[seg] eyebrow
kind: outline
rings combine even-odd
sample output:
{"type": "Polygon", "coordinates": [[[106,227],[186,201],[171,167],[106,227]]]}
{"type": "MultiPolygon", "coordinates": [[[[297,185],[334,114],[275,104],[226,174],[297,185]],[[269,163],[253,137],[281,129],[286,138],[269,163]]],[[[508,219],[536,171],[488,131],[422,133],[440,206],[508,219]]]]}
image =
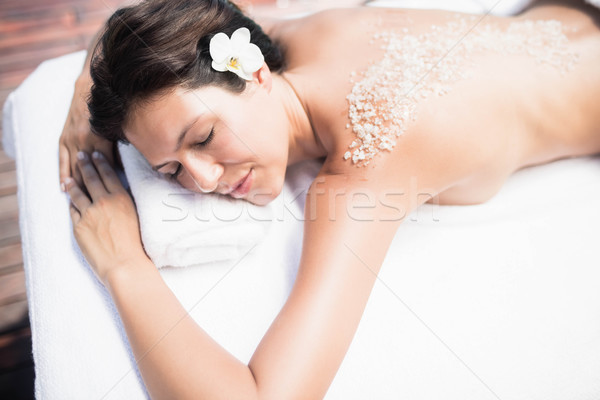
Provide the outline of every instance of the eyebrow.
{"type": "MultiPolygon", "coordinates": [[[[193,125],[197,122],[200,117],[200,115],[195,119],[183,129],[179,136],[177,140],[177,143],[174,151],[177,152],[181,147],[187,133],[193,125]]],[[[152,170],[156,171],[160,169],[166,165],[170,163],[170,161],[154,166],[152,166],[152,170]]]]}

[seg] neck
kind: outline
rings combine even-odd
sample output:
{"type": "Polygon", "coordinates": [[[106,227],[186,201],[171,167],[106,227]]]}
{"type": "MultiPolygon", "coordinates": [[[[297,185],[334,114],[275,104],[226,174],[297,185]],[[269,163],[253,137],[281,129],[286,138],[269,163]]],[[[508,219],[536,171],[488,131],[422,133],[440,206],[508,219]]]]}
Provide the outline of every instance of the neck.
{"type": "Polygon", "coordinates": [[[288,133],[289,138],[288,159],[288,166],[307,159],[314,159],[326,156],[327,152],[322,144],[313,128],[310,115],[302,96],[302,92],[298,92],[289,75],[282,73],[282,74],[272,74],[273,85],[273,89],[278,97],[278,101],[282,104],[288,123],[289,128],[288,133]]]}

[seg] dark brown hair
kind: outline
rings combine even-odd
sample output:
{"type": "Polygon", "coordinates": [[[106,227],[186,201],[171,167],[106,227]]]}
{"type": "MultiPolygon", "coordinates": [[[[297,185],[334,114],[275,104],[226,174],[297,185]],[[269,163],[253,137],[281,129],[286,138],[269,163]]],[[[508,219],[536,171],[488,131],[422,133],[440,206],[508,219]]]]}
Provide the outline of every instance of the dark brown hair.
{"type": "Polygon", "coordinates": [[[208,85],[221,87],[235,93],[242,93],[246,87],[246,81],[233,73],[216,71],[211,66],[212,59],[209,52],[210,39],[220,31],[230,36],[239,27],[249,28],[252,42],[259,47],[271,72],[278,73],[285,69],[283,50],[278,43],[273,42],[253,20],[246,16],[238,6],[228,0],[148,0],[133,6],[119,9],[107,21],[103,33],[94,50],[90,70],[93,84],[88,102],[91,128],[94,133],[113,142],[119,141],[127,143],[122,128],[132,108],[139,102],[179,86],[188,89],[193,89],[208,85]]]}

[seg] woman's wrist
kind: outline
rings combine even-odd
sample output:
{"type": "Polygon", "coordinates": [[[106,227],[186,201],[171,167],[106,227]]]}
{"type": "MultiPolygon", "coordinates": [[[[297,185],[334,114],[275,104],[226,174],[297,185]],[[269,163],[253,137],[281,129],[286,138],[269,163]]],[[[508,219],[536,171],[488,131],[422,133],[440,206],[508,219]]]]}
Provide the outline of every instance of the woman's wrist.
{"type": "Polygon", "coordinates": [[[86,100],[90,93],[92,82],[91,75],[90,77],[89,73],[82,72],[76,80],[74,87],[74,94],[72,104],[72,110],[75,105],[75,111],[86,117],[86,123],[87,121],[87,115],[88,109],[86,100]]]}
{"type": "Polygon", "coordinates": [[[128,284],[132,279],[139,280],[144,275],[158,273],[156,266],[153,263],[147,256],[143,255],[127,261],[121,262],[116,266],[108,270],[103,280],[104,285],[111,293],[115,290],[122,286],[128,286],[128,284]]]}
{"type": "Polygon", "coordinates": [[[75,82],[75,85],[76,91],[82,91],[89,92],[90,89],[92,85],[92,80],[90,75],[89,72],[82,71],[82,72],[77,78],[75,82]]]}

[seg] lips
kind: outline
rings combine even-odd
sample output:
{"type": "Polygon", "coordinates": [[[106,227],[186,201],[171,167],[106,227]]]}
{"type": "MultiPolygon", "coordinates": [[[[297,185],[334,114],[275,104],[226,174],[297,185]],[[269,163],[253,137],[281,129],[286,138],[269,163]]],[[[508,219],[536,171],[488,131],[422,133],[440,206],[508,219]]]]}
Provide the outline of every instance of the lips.
{"type": "Polygon", "coordinates": [[[240,198],[247,194],[251,187],[253,181],[254,175],[253,169],[251,169],[246,176],[236,183],[233,189],[229,194],[235,198],[240,198]]]}

